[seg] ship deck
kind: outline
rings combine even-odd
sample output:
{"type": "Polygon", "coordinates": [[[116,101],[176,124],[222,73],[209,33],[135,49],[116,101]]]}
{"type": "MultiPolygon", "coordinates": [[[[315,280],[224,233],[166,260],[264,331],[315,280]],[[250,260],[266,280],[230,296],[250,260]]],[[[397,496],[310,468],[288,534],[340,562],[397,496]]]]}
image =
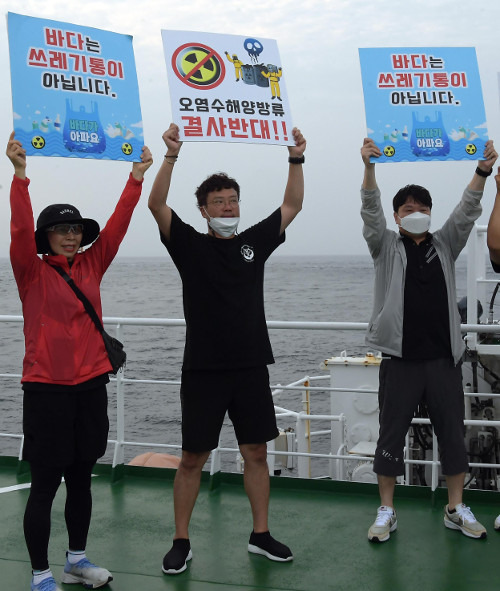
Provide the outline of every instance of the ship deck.
{"type": "MultiPolygon", "coordinates": [[[[290,546],[294,553],[294,562],[276,563],[246,552],[251,525],[251,517],[240,474],[204,475],[190,530],[193,556],[185,573],[174,576],[163,575],[161,569],[163,555],[170,548],[173,529],[173,510],[172,491],[174,470],[124,467],[119,477],[107,466],[96,466],[93,488],[94,509],[87,552],[90,559],[110,570],[115,577],[108,589],[116,591],[201,591],[230,590],[345,591],[482,590],[499,589],[500,571],[496,569],[500,548],[500,533],[493,530],[493,522],[500,509],[500,498],[497,492],[466,491],[465,499],[481,522],[488,527],[488,537],[483,540],[468,539],[459,532],[446,529],[443,524],[443,508],[447,491],[416,487],[397,487],[398,529],[385,544],[372,544],[367,541],[367,529],[374,518],[378,502],[377,487],[370,484],[307,480],[273,477],[270,513],[271,533],[290,546]]],[[[2,518],[0,530],[0,555],[2,590],[29,590],[31,572],[22,529],[22,517],[29,490],[20,486],[29,482],[29,476],[13,458],[0,458],[0,503],[2,518]]],[[[49,559],[57,581],[63,565],[67,541],[63,514],[65,493],[62,485],[54,501],[49,559]]],[[[75,589],[75,585],[60,585],[63,590],[75,589]]]]}

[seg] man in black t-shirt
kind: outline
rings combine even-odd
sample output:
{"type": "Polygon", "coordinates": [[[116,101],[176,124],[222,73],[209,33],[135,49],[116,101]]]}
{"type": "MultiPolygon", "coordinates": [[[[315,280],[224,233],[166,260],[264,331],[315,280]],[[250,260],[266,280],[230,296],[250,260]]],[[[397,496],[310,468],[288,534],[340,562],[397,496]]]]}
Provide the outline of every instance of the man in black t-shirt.
{"type": "Polygon", "coordinates": [[[304,192],[302,164],[306,142],[298,129],[293,130],[294,146],[289,146],[289,172],[283,203],[265,220],[238,234],[240,188],[237,182],[223,173],[211,175],[197,188],[196,195],[199,209],[208,226],[207,234],[201,234],[180,219],[167,203],[172,173],[181,147],[178,125],[172,124],[163,136],[167,151],[149,196],[149,207],[158,224],[161,238],[180,274],[183,285],[183,301],[186,324],[186,336],[181,385],[182,427],[182,458],[174,481],[174,508],[176,529],[172,548],[164,557],[162,569],[165,574],[177,574],[185,570],[192,556],[188,527],[199,489],[202,469],[212,450],[216,447],[226,410],[233,424],[244,464],[244,480],[252,511],[253,527],[248,546],[250,552],[283,562],[294,559],[290,549],[270,536],[268,525],[269,479],[266,442],[278,436],[267,365],[274,362],[265,319],[263,290],[264,268],[267,258],[285,239],[285,229],[301,209],[304,192]]]}

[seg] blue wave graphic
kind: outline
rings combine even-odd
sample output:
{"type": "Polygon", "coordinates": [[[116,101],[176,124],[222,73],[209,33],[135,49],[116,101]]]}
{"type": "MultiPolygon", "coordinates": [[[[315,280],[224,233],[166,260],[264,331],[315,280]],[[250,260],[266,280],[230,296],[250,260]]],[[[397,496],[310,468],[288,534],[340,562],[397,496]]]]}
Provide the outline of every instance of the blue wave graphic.
{"type": "Polygon", "coordinates": [[[28,132],[19,128],[15,128],[15,138],[20,141],[25,149],[28,156],[70,157],[75,158],[119,160],[132,162],[140,160],[141,151],[144,144],[136,138],[126,140],[122,137],[118,137],[112,138],[106,137],[106,148],[104,152],[100,153],[88,153],[68,150],[64,145],[63,138],[63,134],[57,131],[51,131],[45,132],[38,129],[34,130],[28,132]],[[131,148],[131,153],[124,153],[123,148],[128,152],[131,148]],[[42,141],[37,141],[36,138],[42,138],[42,141]]]}
{"type": "Polygon", "coordinates": [[[457,141],[450,141],[450,150],[448,154],[443,156],[416,156],[413,152],[410,143],[404,140],[396,142],[375,142],[383,153],[386,147],[391,146],[395,151],[393,156],[389,157],[383,154],[380,158],[374,159],[374,162],[380,163],[385,162],[438,161],[448,161],[471,160],[475,161],[481,159],[483,155],[486,140],[477,138],[471,142],[465,139],[457,141]],[[466,146],[473,144],[476,150],[472,155],[466,151],[466,146]]]}

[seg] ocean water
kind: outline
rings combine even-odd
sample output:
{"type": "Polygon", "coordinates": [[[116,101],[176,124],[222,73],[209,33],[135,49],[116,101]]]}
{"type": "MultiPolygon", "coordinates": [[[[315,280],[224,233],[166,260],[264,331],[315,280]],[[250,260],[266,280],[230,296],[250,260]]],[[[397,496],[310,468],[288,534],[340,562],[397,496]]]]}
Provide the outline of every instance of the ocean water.
{"type": "MultiPolygon", "coordinates": [[[[265,283],[265,301],[268,320],[295,321],[326,321],[367,322],[372,311],[373,266],[369,256],[306,256],[296,257],[273,255],[267,263],[265,283]]],[[[180,278],[171,260],[167,256],[151,258],[117,258],[103,278],[101,290],[104,316],[151,318],[183,318],[180,278]]],[[[364,332],[272,329],[270,333],[276,364],[269,366],[271,383],[286,385],[307,376],[330,375],[319,367],[323,360],[346,350],[348,355],[364,356],[368,349],[364,344],[364,332]]],[[[126,440],[175,444],[180,442],[180,408],[178,386],[126,384],[125,388],[126,440]]],[[[128,357],[126,374],[128,378],[176,380],[180,378],[184,341],[184,327],[141,327],[125,326],[123,338],[128,357]]],[[[22,392],[18,378],[2,378],[0,392],[0,432],[21,433],[22,392]]],[[[20,373],[24,348],[22,323],[0,323],[0,373],[20,373]]],[[[0,298],[2,315],[21,315],[21,307],[9,260],[0,258],[0,298]]],[[[283,393],[275,403],[295,411],[302,411],[302,392],[283,393]]],[[[315,392],[312,396],[312,410],[316,413],[329,412],[329,394],[315,392]]],[[[457,291],[459,300],[466,292],[466,258],[457,262],[457,291]]],[[[111,383],[108,388],[111,429],[109,438],[114,438],[116,396],[111,383]]],[[[0,438],[0,453],[16,456],[19,444],[15,440],[0,438]]],[[[222,434],[222,445],[235,447],[235,441],[230,423],[226,420],[222,434]]],[[[147,449],[126,448],[126,461],[147,449]]],[[[237,319],[228,319],[237,331],[237,319]]],[[[109,461],[112,453],[108,450],[104,460],[109,461]]],[[[227,462],[234,465],[234,454],[227,462]]],[[[221,321],[225,315],[221,309],[221,321]]]]}

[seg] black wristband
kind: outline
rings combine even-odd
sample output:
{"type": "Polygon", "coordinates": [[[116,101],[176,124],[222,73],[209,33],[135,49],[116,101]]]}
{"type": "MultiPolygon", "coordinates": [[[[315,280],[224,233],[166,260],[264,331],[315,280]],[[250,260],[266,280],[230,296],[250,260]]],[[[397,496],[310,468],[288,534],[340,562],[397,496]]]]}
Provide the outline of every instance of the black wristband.
{"type": "Polygon", "coordinates": [[[166,159],[167,158],[177,159],[179,157],[176,155],[171,155],[165,154],[164,158],[166,159]]]}
{"type": "Polygon", "coordinates": [[[291,164],[302,164],[305,162],[305,158],[303,154],[301,157],[290,157],[288,158],[288,162],[291,164]]]}
{"type": "Polygon", "coordinates": [[[486,178],[490,176],[491,175],[493,170],[492,168],[487,172],[483,171],[481,168],[477,167],[475,171],[475,173],[479,176],[486,178]]]}

